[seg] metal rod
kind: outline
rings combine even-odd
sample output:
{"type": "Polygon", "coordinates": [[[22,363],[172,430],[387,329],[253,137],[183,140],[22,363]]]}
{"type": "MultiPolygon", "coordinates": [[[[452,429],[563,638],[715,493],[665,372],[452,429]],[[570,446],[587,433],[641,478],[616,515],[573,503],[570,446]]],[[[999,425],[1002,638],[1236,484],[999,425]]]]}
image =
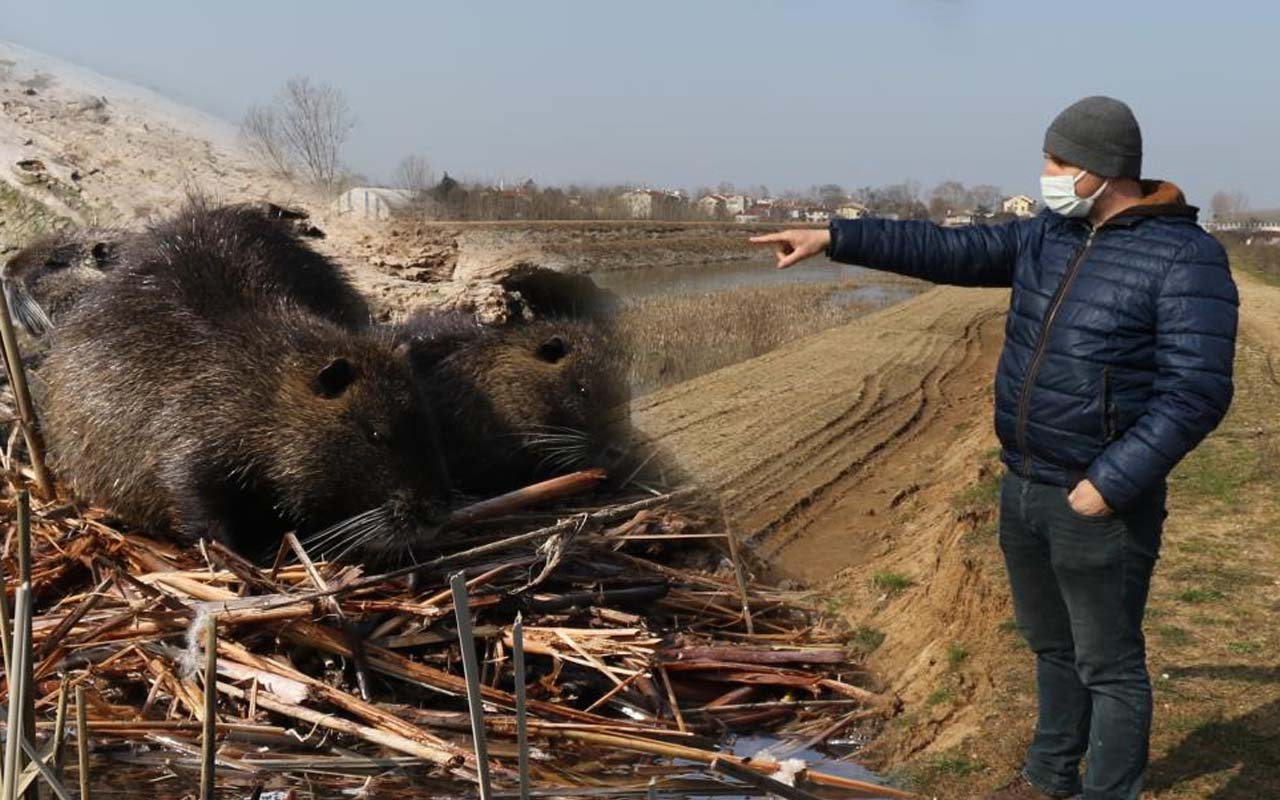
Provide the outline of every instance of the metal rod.
{"type": "Polygon", "coordinates": [[[43,498],[49,499],[53,497],[52,481],[44,460],[44,446],[29,391],[7,299],[4,293],[0,291],[0,340],[2,340],[4,360],[14,397],[19,425],[24,435],[38,490],[43,498]]]}
{"type": "MultiPolygon", "coordinates": [[[[36,770],[57,797],[61,800],[71,800],[70,795],[59,781],[57,777],[34,747],[27,739],[23,738],[20,743],[23,750],[36,770]]],[[[33,793],[38,797],[39,789],[38,784],[33,780],[27,789],[28,793],[33,793]]]]}
{"type": "Polygon", "coordinates": [[[2,571],[0,571],[0,638],[3,644],[3,663],[6,679],[11,685],[12,681],[12,656],[11,652],[12,634],[10,611],[7,596],[7,581],[2,571]]]}
{"type": "Polygon", "coordinates": [[[76,708],[76,730],[78,765],[78,779],[80,791],[80,800],[90,800],[88,740],[88,729],[87,712],[84,687],[78,685],[75,690],[76,708]]]}
{"type": "Polygon", "coordinates": [[[27,671],[22,663],[26,650],[23,644],[26,638],[26,623],[30,589],[29,585],[20,585],[16,592],[15,601],[14,636],[12,646],[14,672],[9,675],[7,721],[4,757],[3,785],[0,789],[0,800],[15,800],[17,785],[22,771],[20,761],[21,750],[19,746],[23,725],[22,710],[25,704],[25,675],[27,671]]]}
{"type": "Polygon", "coordinates": [[[523,640],[523,625],[522,614],[518,613],[512,628],[512,645],[517,734],[518,766],[520,800],[528,800],[530,795],[529,754],[528,736],[526,670],[523,640]]]}
{"type": "MultiPolygon", "coordinates": [[[[27,588],[28,598],[21,641],[22,659],[14,667],[20,670],[23,689],[21,696],[21,736],[34,743],[36,734],[35,715],[35,688],[32,637],[32,582],[30,493],[23,489],[18,496],[17,517],[18,556],[21,586],[27,588]]],[[[39,786],[33,781],[21,795],[27,800],[39,800],[39,786]]]]}
{"type": "Polygon", "coordinates": [[[484,722],[484,712],[479,677],[479,673],[467,593],[465,574],[460,571],[453,574],[450,579],[467,690],[474,749],[476,755],[480,800],[491,800],[490,778],[484,722]]]}
{"type": "Polygon", "coordinates": [[[216,684],[217,654],[217,634],[216,619],[212,616],[208,618],[205,635],[206,661],[204,673],[204,713],[202,739],[201,800],[213,800],[215,788],[215,751],[217,692],[216,684]]]}

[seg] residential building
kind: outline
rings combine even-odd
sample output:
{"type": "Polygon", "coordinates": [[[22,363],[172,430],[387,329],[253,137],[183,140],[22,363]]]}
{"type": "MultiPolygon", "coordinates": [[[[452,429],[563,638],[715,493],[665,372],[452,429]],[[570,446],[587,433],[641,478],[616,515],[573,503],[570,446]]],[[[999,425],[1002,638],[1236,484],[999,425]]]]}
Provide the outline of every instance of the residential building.
{"type": "Polygon", "coordinates": [[[704,216],[711,218],[720,218],[728,215],[726,197],[718,194],[710,194],[699,198],[694,204],[697,211],[704,216]]]}
{"type": "Polygon", "coordinates": [[[1036,212],[1036,201],[1031,197],[1024,195],[1016,195],[1003,200],[1001,208],[1006,213],[1013,214],[1018,217],[1028,217],[1033,216],[1036,212]]]}
{"type": "Polygon", "coordinates": [[[624,193],[619,197],[631,218],[640,219],[668,218],[676,215],[684,201],[684,197],[680,192],[648,189],[636,189],[624,193]]]}
{"type": "Polygon", "coordinates": [[[740,194],[725,196],[725,202],[726,212],[731,215],[736,215],[744,213],[754,204],[753,198],[740,194]]]}
{"type": "Polygon", "coordinates": [[[858,219],[868,215],[868,208],[860,203],[853,201],[846,201],[838,206],[835,211],[835,215],[847,219],[858,219]]]}

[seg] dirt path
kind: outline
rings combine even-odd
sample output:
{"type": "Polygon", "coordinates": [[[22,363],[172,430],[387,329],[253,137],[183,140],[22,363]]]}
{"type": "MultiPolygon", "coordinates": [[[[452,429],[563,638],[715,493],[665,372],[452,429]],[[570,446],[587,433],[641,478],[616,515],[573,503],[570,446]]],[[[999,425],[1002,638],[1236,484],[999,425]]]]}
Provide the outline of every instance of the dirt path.
{"type": "Polygon", "coordinates": [[[702,484],[724,493],[733,524],[760,555],[785,575],[811,581],[826,578],[861,559],[867,551],[859,546],[894,525],[894,513],[907,498],[937,483],[956,479],[934,469],[939,450],[955,437],[956,431],[987,422],[989,414],[978,411],[987,404],[1007,299],[1006,292],[937,288],[892,308],[753,359],[642,398],[633,409],[638,426],[679,457],[682,465],[702,484]]]}

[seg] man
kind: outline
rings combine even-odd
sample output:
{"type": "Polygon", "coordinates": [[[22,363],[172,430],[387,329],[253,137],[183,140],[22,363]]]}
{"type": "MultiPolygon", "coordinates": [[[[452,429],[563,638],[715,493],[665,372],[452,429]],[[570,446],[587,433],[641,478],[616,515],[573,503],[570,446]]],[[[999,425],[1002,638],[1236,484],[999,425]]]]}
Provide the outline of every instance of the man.
{"type": "Polygon", "coordinates": [[[1042,192],[1046,209],[1034,218],[997,225],[945,229],[927,222],[834,219],[827,230],[792,230],[751,240],[775,248],[780,269],[825,251],[833,259],[949,284],[1012,287],[1005,341],[995,383],[995,422],[1007,471],[1002,484],[999,534],[1019,629],[1036,655],[1039,720],[1020,776],[990,798],[1137,798],[1146,766],[1152,703],[1141,624],[1165,515],[1166,476],[1223,418],[1232,397],[1232,366],[1237,320],[1237,295],[1224,250],[1196,224],[1196,211],[1171,182],[1139,180],[1142,150],[1140,129],[1128,105],[1110,98],[1089,96],[1056,116],[1045,135],[1042,192]]]}

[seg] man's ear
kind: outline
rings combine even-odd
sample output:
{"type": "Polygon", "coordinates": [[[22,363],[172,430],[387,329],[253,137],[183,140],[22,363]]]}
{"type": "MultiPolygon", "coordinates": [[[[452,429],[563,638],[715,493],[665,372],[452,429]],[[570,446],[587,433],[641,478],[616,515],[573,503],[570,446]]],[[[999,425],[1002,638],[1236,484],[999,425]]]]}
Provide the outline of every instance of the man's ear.
{"type": "Polygon", "coordinates": [[[329,399],[341,396],[356,380],[358,376],[356,368],[345,358],[340,357],[332,360],[317,373],[312,383],[312,390],[317,396],[329,399]]]}

